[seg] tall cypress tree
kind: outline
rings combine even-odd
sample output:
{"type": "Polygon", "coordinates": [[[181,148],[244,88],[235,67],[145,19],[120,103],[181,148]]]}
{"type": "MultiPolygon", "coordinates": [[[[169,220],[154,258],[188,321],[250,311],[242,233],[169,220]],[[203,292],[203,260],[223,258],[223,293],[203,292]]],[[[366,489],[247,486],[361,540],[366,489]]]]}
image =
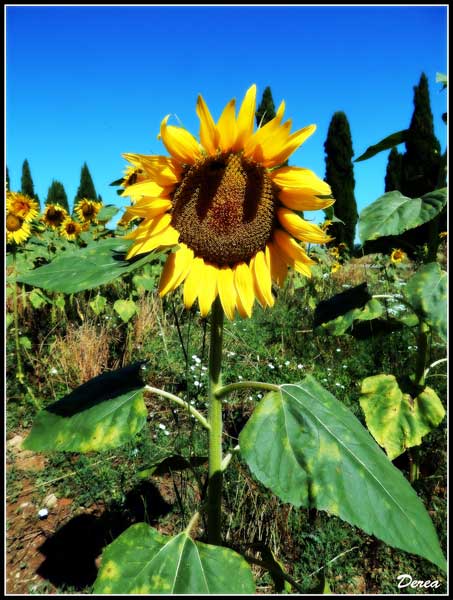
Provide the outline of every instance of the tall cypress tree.
{"type": "Polygon", "coordinates": [[[97,200],[97,195],[92,178],[90,172],[86,163],[84,163],[82,167],[81,172],[80,184],[78,188],[77,193],[74,200],[75,205],[80,199],[85,198],[92,200],[97,200]]]}
{"type": "Polygon", "coordinates": [[[274,118],[276,114],[275,110],[275,106],[272,95],[271,88],[267,85],[263,93],[261,102],[257,109],[255,114],[256,118],[256,122],[257,126],[262,126],[274,118]]]}
{"type": "Polygon", "coordinates": [[[399,153],[396,147],[393,147],[389,153],[387,166],[385,180],[385,192],[387,192],[401,189],[402,167],[402,159],[403,155],[399,153]]]}
{"type": "Polygon", "coordinates": [[[34,199],[40,204],[39,198],[37,194],[35,194],[34,190],[34,186],[32,178],[29,164],[26,158],[22,166],[21,185],[21,193],[26,195],[34,199]]]}
{"type": "Polygon", "coordinates": [[[326,171],[325,180],[331,187],[333,196],[336,201],[332,208],[335,216],[344,223],[333,222],[328,233],[335,237],[333,244],[337,245],[343,241],[352,252],[354,247],[355,229],[358,218],[357,206],[354,194],[355,184],[352,159],[353,155],[352,140],[348,121],[344,112],[340,111],[334,113],[330,123],[326,140],[324,146],[326,154],[326,171]]]}
{"type": "Polygon", "coordinates": [[[11,191],[10,188],[10,180],[8,167],[6,165],[6,178],[5,176],[6,189],[7,191],[11,191]]]}
{"type": "Polygon", "coordinates": [[[63,184],[59,181],[53,180],[48,190],[47,196],[45,204],[47,205],[52,204],[58,204],[64,208],[69,214],[69,208],[67,195],[64,188],[63,184]]]}

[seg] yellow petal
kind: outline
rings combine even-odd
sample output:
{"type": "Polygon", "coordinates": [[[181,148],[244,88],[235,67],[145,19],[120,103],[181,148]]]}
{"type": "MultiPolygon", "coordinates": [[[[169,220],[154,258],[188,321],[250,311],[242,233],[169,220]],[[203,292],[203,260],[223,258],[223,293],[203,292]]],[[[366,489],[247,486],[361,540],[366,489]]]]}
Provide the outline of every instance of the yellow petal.
{"type": "Polygon", "coordinates": [[[248,311],[243,305],[240,297],[238,293],[237,299],[237,303],[236,305],[239,315],[243,318],[248,318],[252,315],[248,311]]]}
{"type": "Polygon", "coordinates": [[[248,318],[251,316],[255,297],[254,292],[253,277],[248,265],[243,262],[236,264],[234,271],[234,280],[241,306],[237,305],[242,317],[241,308],[248,318]]]}
{"type": "Polygon", "coordinates": [[[208,153],[212,155],[215,154],[218,148],[219,136],[216,126],[209,110],[204,100],[200,94],[198,98],[196,109],[197,114],[200,120],[200,141],[208,153]]]}
{"type": "Polygon", "coordinates": [[[175,163],[171,158],[158,155],[143,155],[127,153],[123,153],[123,157],[130,162],[136,167],[140,169],[144,172],[144,178],[153,180],[158,184],[164,186],[174,186],[179,181],[182,170],[180,166],[175,163]]]}
{"type": "Polygon", "coordinates": [[[202,270],[202,276],[200,282],[198,298],[201,316],[206,318],[217,295],[217,277],[218,269],[209,263],[204,263],[202,270]]]}
{"type": "Polygon", "coordinates": [[[219,146],[223,152],[229,151],[232,147],[236,139],[237,131],[235,113],[235,100],[233,99],[227,104],[220,117],[217,124],[217,128],[219,133],[219,146]]]}
{"type": "Polygon", "coordinates": [[[127,208],[127,215],[143,217],[149,219],[158,215],[164,213],[172,207],[172,202],[169,200],[158,198],[142,198],[137,203],[127,208]]]}
{"type": "Polygon", "coordinates": [[[302,273],[308,277],[311,277],[311,272],[309,266],[315,264],[313,260],[309,258],[301,246],[287,233],[277,228],[274,232],[274,241],[276,244],[281,255],[286,258],[288,263],[297,271],[302,273]]]}
{"type": "Polygon", "coordinates": [[[218,290],[222,306],[226,316],[230,320],[234,320],[234,316],[236,305],[237,292],[234,283],[233,270],[229,267],[223,267],[217,270],[217,280],[218,290]]]}
{"type": "Polygon", "coordinates": [[[289,189],[299,188],[305,190],[311,190],[312,194],[317,195],[331,195],[331,189],[329,184],[319,178],[315,173],[308,169],[297,167],[283,167],[271,172],[270,175],[275,184],[282,188],[291,188],[289,189]]]}
{"type": "Polygon", "coordinates": [[[202,281],[202,275],[204,266],[204,262],[202,258],[196,257],[192,262],[190,269],[184,284],[183,300],[186,309],[190,309],[197,297],[200,289],[200,281],[202,281]]]}
{"type": "Polygon", "coordinates": [[[286,208],[279,208],[277,211],[277,216],[281,224],[291,235],[300,240],[305,242],[318,243],[322,244],[327,242],[330,238],[320,227],[312,223],[306,221],[292,211],[286,208]]]}
{"type": "Polygon", "coordinates": [[[125,189],[120,196],[126,197],[130,197],[136,200],[144,196],[153,197],[168,197],[173,190],[173,186],[169,186],[165,187],[160,185],[153,181],[147,180],[137,183],[133,184],[125,188],[125,189]]]}
{"type": "Polygon", "coordinates": [[[269,136],[256,145],[251,155],[252,159],[259,163],[266,168],[269,165],[274,166],[273,157],[281,151],[287,143],[292,123],[291,119],[290,119],[274,130],[271,136],[269,136]]]}
{"type": "Polygon", "coordinates": [[[196,139],[186,130],[184,128],[173,126],[168,126],[167,122],[170,116],[168,114],[163,120],[161,124],[160,133],[161,138],[168,152],[179,162],[183,164],[194,164],[201,156],[200,146],[196,139]]]}
{"type": "Polygon", "coordinates": [[[194,256],[193,251],[184,244],[180,244],[180,248],[175,252],[170,254],[168,257],[161,275],[159,286],[159,293],[161,297],[178,287],[186,277],[194,256]]]}
{"type": "Polygon", "coordinates": [[[276,282],[279,287],[282,287],[286,278],[288,271],[288,262],[284,259],[279,251],[277,246],[272,242],[268,242],[266,248],[266,261],[269,266],[272,280],[276,282]]]}
{"type": "Polygon", "coordinates": [[[313,134],[316,129],[316,125],[310,125],[294,133],[289,137],[287,142],[280,152],[277,153],[267,161],[266,167],[276,166],[286,161],[292,153],[296,151],[305,140],[313,134]]]}
{"type": "Polygon", "coordinates": [[[237,123],[237,135],[236,140],[233,146],[233,151],[238,151],[244,148],[246,142],[251,136],[253,132],[255,116],[256,102],[256,86],[254,83],[247,91],[238,114],[237,123]]]}
{"type": "Polygon", "coordinates": [[[251,265],[255,287],[255,292],[261,305],[264,307],[268,306],[272,307],[274,303],[274,298],[272,295],[272,284],[269,267],[266,263],[264,251],[258,251],[251,261],[251,265]]]}
{"type": "Polygon", "coordinates": [[[245,144],[244,153],[245,156],[252,156],[257,146],[264,144],[267,139],[274,135],[278,130],[284,113],[285,105],[284,100],[280,105],[274,118],[258,129],[245,144]]]}
{"type": "Polygon", "coordinates": [[[136,242],[129,251],[126,257],[128,260],[139,254],[146,253],[161,247],[173,246],[177,244],[179,239],[179,232],[171,226],[170,226],[161,232],[149,238],[144,238],[136,242]]]}
{"type": "Polygon", "coordinates": [[[311,190],[299,189],[290,189],[286,188],[279,191],[279,200],[288,208],[299,211],[314,210],[318,210],[326,208],[334,204],[335,199],[331,198],[327,199],[322,199],[315,196],[311,190]]]}
{"type": "Polygon", "coordinates": [[[157,216],[151,219],[147,219],[141,223],[131,232],[123,237],[127,240],[136,240],[141,242],[162,231],[170,225],[171,221],[171,215],[167,213],[157,216]]]}

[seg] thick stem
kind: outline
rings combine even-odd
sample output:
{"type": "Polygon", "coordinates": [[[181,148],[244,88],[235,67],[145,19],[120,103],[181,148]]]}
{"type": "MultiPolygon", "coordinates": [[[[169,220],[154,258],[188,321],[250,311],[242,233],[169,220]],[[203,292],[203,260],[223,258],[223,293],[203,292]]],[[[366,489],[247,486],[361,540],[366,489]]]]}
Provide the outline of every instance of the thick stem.
{"type": "Polygon", "coordinates": [[[212,307],[211,316],[211,326],[210,343],[209,366],[208,419],[210,427],[209,434],[209,472],[208,495],[208,540],[209,544],[221,545],[221,506],[222,484],[222,407],[221,400],[216,397],[216,392],[221,386],[221,372],[223,325],[224,313],[218,296],[212,307]]]}
{"type": "Polygon", "coordinates": [[[425,374],[427,366],[429,349],[428,345],[428,341],[429,327],[425,323],[421,322],[419,327],[419,331],[417,339],[418,352],[417,357],[415,376],[415,384],[424,387],[425,383],[425,374]]]}
{"type": "Polygon", "coordinates": [[[16,377],[22,385],[24,381],[24,377],[22,365],[20,344],[19,337],[18,311],[17,294],[17,285],[16,278],[17,274],[16,267],[16,254],[14,249],[13,252],[13,269],[14,273],[13,286],[13,306],[14,328],[14,334],[16,353],[16,377]]]}

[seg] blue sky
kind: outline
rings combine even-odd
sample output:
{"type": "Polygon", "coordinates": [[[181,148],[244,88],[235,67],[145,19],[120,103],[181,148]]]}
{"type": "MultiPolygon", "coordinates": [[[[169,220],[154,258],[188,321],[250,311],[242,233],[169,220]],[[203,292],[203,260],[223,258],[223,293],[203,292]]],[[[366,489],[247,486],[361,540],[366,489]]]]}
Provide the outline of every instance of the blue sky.
{"type": "MultiPolygon", "coordinates": [[[[36,191],[43,202],[53,178],[63,182],[71,205],[79,184],[81,166],[86,160],[97,190],[105,202],[125,206],[129,201],[119,198],[109,183],[121,176],[125,165],[121,153],[167,154],[163,144],[156,139],[162,117],[172,112],[196,136],[200,126],[194,110],[197,96],[201,92],[216,120],[231,97],[240,100],[252,82],[258,85],[258,101],[265,87],[270,84],[276,106],[284,98],[287,117],[293,119],[293,130],[315,122],[318,131],[290,158],[290,164],[313,169],[322,179],[325,174],[324,142],[333,112],[343,110],[349,119],[356,158],[384,136],[408,127],[413,109],[413,89],[423,71],[428,76],[436,134],[444,151],[447,132],[440,115],[446,111],[447,95],[435,81],[436,72],[447,73],[447,6],[441,6],[159,6],[110,6],[6,6],[6,158],[13,190],[20,188],[22,162],[28,158],[36,191]]],[[[355,165],[355,193],[359,211],[383,194],[387,152],[355,165]]],[[[314,220],[322,222],[322,212],[314,220]]]]}

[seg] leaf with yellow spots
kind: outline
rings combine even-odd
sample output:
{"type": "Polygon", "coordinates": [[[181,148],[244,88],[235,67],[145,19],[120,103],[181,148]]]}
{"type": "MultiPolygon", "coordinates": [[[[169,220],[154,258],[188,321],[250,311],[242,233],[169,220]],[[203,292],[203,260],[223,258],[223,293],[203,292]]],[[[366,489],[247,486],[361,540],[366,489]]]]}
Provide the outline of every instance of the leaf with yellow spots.
{"type": "Polygon", "coordinates": [[[437,394],[431,388],[427,387],[414,399],[408,394],[403,394],[394,375],[381,374],[364,379],[362,383],[360,404],[364,413],[368,429],[380,446],[384,447],[390,459],[393,460],[408,448],[422,444],[422,437],[438,426],[445,416],[445,410],[437,394]]]}
{"type": "Polygon", "coordinates": [[[407,300],[418,315],[424,321],[445,341],[447,341],[447,273],[441,269],[437,262],[433,262],[424,265],[410,278],[405,289],[405,295],[407,300]]]}
{"type": "Polygon", "coordinates": [[[324,510],[379,538],[390,545],[426,558],[444,570],[446,565],[433,524],[423,504],[408,482],[379,447],[368,432],[350,411],[311,376],[307,376],[301,383],[281,385],[279,390],[266,395],[256,408],[240,434],[239,441],[241,454],[256,478],[275,493],[280,499],[293,505],[324,510]]]}
{"type": "Polygon", "coordinates": [[[87,382],[60,400],[50,405],[37,415],[30,433],[22,445],[26,449],[37,451],[60,451],[85,452],[105,450],[119,446],[131,440],[145,425],[147,413],[143,397],[143,389],[145,385],[140,376],[143,361],[127,367],[101,375],[87,382]]]}
{"type": "Polygon", "coordinates": [[[145,523],[140,523],[131,526],[104,550],[99,573],[94,585],[93,594],[223,594],[255,594],[255,587],[250,567],[243,557],[232,550],[195,541],[185,531],[173,537],[162,535],[145,523]]]}

